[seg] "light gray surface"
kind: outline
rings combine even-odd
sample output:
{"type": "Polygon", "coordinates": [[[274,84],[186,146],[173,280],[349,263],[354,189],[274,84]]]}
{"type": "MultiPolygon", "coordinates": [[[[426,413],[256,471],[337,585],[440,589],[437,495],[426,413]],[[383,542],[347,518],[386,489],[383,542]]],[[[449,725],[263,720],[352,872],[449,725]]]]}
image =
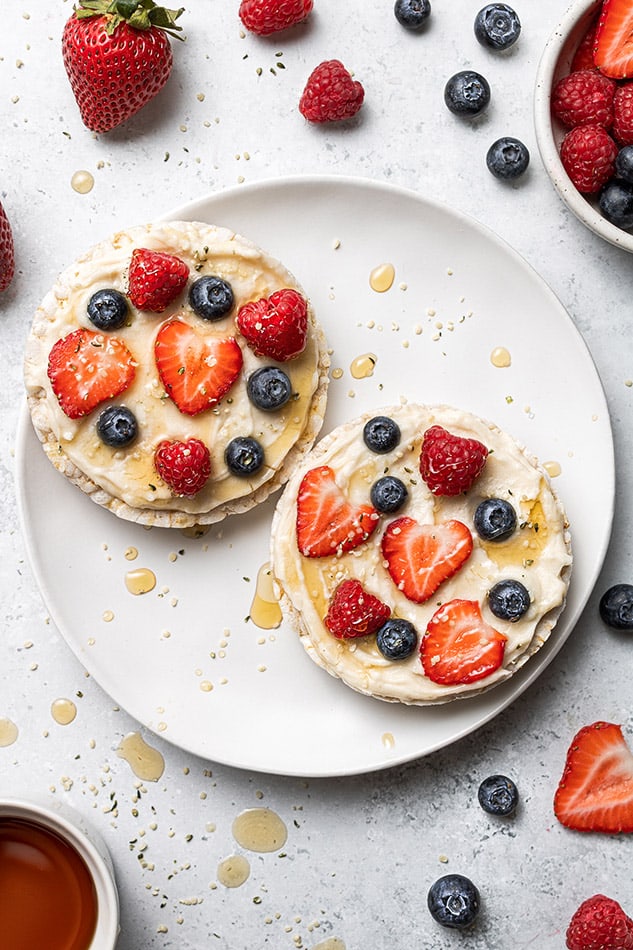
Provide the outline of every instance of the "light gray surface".
{"type": "MultiPolygon", "coordinates": [[[[629,839],[571,833],[557,824],[551,803],[570,739],[579,727],[600,718],[621,723],[631,732],[630,641],[603,627],[597,615],[598,595],[612,583],[631,580],[631,425],[633,350],[628,323],[633,295],[633,262],[628,254],[600,242],[566,212],[542,169],[533,136],[531,105],[534,73],[546,36],[567,4],[559,0],[515,4],[524,25],[520,43],[508,56],[496,56],[478,47],[470,26],[480,3],[436,1],[428,31],[412,36],[397,26],[390,1],[356,5],[319,0],[309,25],[268,41],[240,35],[236,0],[195,4],[183,17],[188,42],[174,43],[175,69],[162,96],[122,129],[96,137],[83,128],[60,61],[59,40],[71,4],[4,1],[5,28],[0,43],[1,199],[13,225],[18,263],[16,280],[0,301],[3,378],[0,394],[3,640],[0,670],[0,715],[18,724],[18,741],[0,751],[0,793],[46,796],[66,802],[92,821],[111,849],[120,888],[123,921],[119,949],[309,947],[332,935],[351,947],[448,949],[467,941],[472,950],[562,949],[566,924],[581,899],[605,891],[633,911],[629,839]],[[272,177],[318,173],[360,175],[411,187],[475,216],[515,247],[553,288],[586,338],[606,390],[616,439],[617,490],[614,532],[602,576],[574,633],[539,681],[492,723],[453,746],[414,764],[356,778],[308,780],[245,773],[194,758],[143,729],[144,738],[165,756],[164,776],[143,786],[115,751],[122,737],[139,728],[86,674],[49,620],[29,569],[18,523],[13,482],[15,431],[23,399],[21,353],[33,310],[57,274],[76,254],[116,228],[148,220],[211,191],[272,177]],[[321,59],[340,57],[364,84],[367,102],[358,118],[342,128],[311,128],[295,107],[307,74],[321,59]],[[261,805],[275,809],[290,829],[284,854],[251,855],[252,877],[238,889],[214,888],[218,861],[237,850],[230,825],[240,810],[261,805]],[[449,871],[466,873],[480,886],[484,907],[478,927],[465,938],[434,925],[426,910],[426,893],[433,880],[449,871]],[[443,107],[443,86],[449,75],[465,67],[480,68],[493,86],[491,110],[475,124],[460,122],[443,107]],[[484,155],[492,140],[508,133],[522,138],[533,152],[530,172],[517,187],[502,186],[485,170],[484,155]],[[515,778],[523,801],[512,822],[492,821],[476,805],[479,780],[499,770],[515,778]],[[74,699],[79,711],[71,726],[58,726],[49,707],[59,696],[74,699]],[[72,191],[70,178],[80,168],[93,172],[96,186],[87,196],[72,191]]],[[[82,525],[69,523],[59,547],[78,544],[82,525]]],[[[540,342],[534,338],[534,375],[538,382],[540,342]]]]}

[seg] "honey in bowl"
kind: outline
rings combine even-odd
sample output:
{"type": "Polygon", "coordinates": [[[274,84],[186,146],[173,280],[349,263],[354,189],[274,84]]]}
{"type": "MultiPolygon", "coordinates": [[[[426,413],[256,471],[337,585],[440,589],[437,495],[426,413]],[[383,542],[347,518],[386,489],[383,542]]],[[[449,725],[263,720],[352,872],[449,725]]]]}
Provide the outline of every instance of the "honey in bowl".
{"type": "Polygon", "coordinates": [[[96,928],[98,908],[96,889],[87,865],[76,849],[51,830],[33,821],[12,817],[0,817],[0,945],[15,950],[33,950],[40,947],[49,950],[89,950],[96,928]]]}

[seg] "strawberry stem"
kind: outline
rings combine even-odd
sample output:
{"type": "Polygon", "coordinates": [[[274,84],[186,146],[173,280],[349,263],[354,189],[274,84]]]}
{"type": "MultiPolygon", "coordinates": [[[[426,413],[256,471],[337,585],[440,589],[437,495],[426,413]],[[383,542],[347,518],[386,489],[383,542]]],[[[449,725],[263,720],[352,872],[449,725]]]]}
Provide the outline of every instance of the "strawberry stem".
{"type": "Polygon", "coordinates": [[[75,16],[79,19],[84,19],[95,16],[102,16],[106,18],[106,33],[111,36],[118,26],[124,22],[133,29],[141,30],[160,29],[171,36],[180,39],[184,38],[178,35],[182,28],[176,21],[184,11],[184,7],[174,10],[157,5],[153,0],[80,0],[75,9],[75,16]]]}

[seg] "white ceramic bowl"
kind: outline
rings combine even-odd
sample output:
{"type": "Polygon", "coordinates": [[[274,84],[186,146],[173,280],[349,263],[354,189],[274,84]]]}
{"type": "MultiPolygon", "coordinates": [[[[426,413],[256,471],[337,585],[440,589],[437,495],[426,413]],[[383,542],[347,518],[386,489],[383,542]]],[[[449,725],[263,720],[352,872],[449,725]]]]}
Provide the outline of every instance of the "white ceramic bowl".
{"type": "Polygon", "coordinates": [[[610,243],[633,253],[633,234],[618,228],[601,215],[595,198],[585,196],[578,192],[566,174],[559,156],[560,144],[565,134],[565,129],[551,114],[551,90],[558,80],[569,73],[570,65],[575,52],[601,6],[600,0],[575,0],[549,37],[537,69],[534,103],[534,116],[536,140],[543,163],[559,195],[576,217],[592,231],[610,243]]]}
{"type": "Polygon", "coordinates": [[[39,825],[55,833],[76,850],[86,865],[94,883],[97,899],[97,920],[94,935],[87,950],[114,950],[119,932],[119,904],[112,863],[104,843],[92,828],[88,828],[80,816],[64,806],[44,804],[18,799],[0,798],[0,819],[19,819],[39,825]]]}

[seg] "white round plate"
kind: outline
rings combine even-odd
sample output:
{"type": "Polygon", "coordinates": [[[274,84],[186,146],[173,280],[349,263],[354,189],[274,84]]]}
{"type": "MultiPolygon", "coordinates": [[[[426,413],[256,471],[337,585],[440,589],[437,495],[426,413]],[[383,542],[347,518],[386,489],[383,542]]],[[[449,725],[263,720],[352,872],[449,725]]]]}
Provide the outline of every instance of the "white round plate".
{"type": "Polygon", "coordinates": [[[365,412],[400,400],[458,405],[501,425],[545,462],[558,462],[562,473],[553,481],[568,511],[576,559],[567,606],[548,644],[509,681],[480,696],[434,707],[392,705],[357,694],[311,663],[289,626],[264,631],[248,619],[259,568],[267,561],[274,497],[254,511],[227,519],[197,540],[171,529],[147,529],[121,520],[96,505],[56,472],[40,448],[25,411],[18,437],[17,479],[24,531],[34,572],[53,620],[85,667],[113,699],[150,730],[186,750],[213,761],[258,771],[301,776],[332,776],[372,771],[427,754],[464,736],[495,716],[532,683],[561,647],[579,617],[599,573],[610,536],[614,495],[613,443],[607,407],[599,378],[583,339],[551,290],[514,251],[475,221],[412,192],[374,182],[340,177],[310,177],[265,182],[206,197],[169,214],[170,219],[197,219],[232,228],[258,243],[291,268],[310,296],[332,347],[333,376],[324,431],[365,412]],[[149,567],[158,579],[154,590],[139,596],[128,592],[124,580],[128,570],[149,567]],[[381,294],[370,287],[371,270],[387,262],[395,267],[395,282],[381,294]],[[373,376],[355,380],[349,371],[353,359],[368,352],[377,356],[373,376]],[[490,356],[500,346],[510,352],[511,366],[497,369],[490,356]],[[124,556],[131,546],[140,552],[133,562],[124,556]]]}

